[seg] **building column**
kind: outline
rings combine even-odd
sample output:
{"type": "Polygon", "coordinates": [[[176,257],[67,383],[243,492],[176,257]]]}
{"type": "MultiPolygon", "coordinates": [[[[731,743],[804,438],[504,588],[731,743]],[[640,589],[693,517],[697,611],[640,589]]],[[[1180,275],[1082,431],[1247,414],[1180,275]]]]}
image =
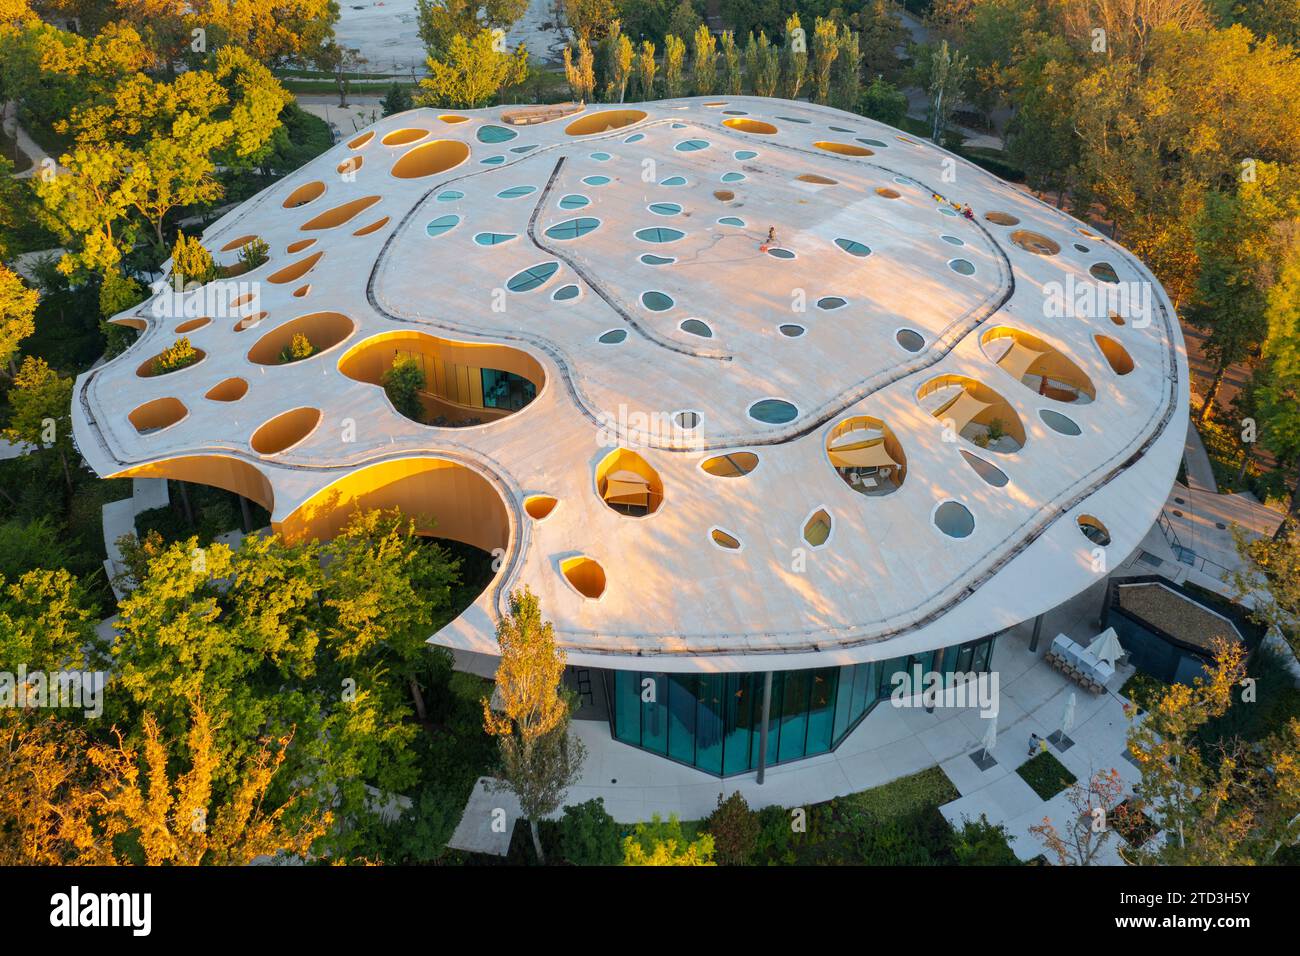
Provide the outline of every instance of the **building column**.
{"type": "Polygon", "coordinates": [[[772,671],[767,671],[764,676],[764,684],[762,704],[762,712],[760,732],[760,751],[756,782],[760,785],[764,782],[767,753],[772,685],[772,671]]]}
{"type": "Polygon", "coordinates": [[[1038,644],[1041,632],[1044,614],[1040,614],[1035,618],[1029,648],[1030,653],[1036,653],[1038,648],[1038,644]]]}
{"type": "Polygon", "coordinates": [[[1107,626],[1106,621],[1111,604],[1112,586],[1112,580],[1108,577],[1105,581],[1105,588],[1096,624],[1098,631],[1103,630],[1107,626]]]}

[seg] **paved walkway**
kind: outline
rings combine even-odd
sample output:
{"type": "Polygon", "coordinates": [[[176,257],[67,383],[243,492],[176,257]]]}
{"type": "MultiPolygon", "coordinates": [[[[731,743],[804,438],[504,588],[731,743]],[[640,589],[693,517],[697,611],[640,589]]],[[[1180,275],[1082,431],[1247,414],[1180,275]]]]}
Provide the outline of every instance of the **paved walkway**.
{"type": "MultiPolygon", "coordinates": [[[[966,770],[979,773],[967,755],[979,748],[987,726],[975,708],[898,708],[882,702],[833,753],[768,769],[766,784],[757,785],[753,773],[721,779],[611,740],[607,723],[576,720],[572,732],[586,743],[588,754],[580,781],[570,790],[565,802],[570,805],[601,796],[609,813],[622,823],[675,813],[682,819],[701,819],[713,810],[720,794],[740,791],[751,807],[805,805],[875,787],[935,765],[943,767],[964,795],[983,788],[966,770]]],[[[999,742],[993,753],[1002,768],[1015,768],[1031,732],[1045,736],[1058,728],[1070,690],[1077,692],[1076,726],[1071,736],[1080,743],[1072,761],[1109,766],[1122,762],[1123,738],[1122,712],[1113,694],[1131,671],[1126,668],[1115,676],[1109,695],[1096,698],[1077,688],[1041,660],[1054,634],[1061,632],[1086,643],[1099,631],[1094,624],[1103,591],[1101,582],[1045,616],[1038,652],[1028,652],[1032,621],[1018,626],[1001,637],[993,656],[1000,684],[999,742]]],[[[1005,769],[982,778],[991,784],[1004,775],[1005,769]]],[[[1116,574],[1142,573],[1145,569],[1137,567],[1116,574]]],[[[998,821],[1017,819],[1001,814],[998,821]]],[[[1014,790],[1014,781],[1000,786],[1014,790]]]]}
{"type": "Polygon", "coordinates": [[[14,175],[14,179],[26,179],[38,173],[44,160],[49,158],[46,152],[16,121],[16,106],[12,100],[0,106],[0,119],[6,131],[15,137],[19,148],[31,161],[29,168],[14,175]]]}
{"type": "Polygon", "coordinates": [[[1184,460],[1189,488],[1217,493],[1217,484],[1208,454],[1194,423],[1189,419],[1185,447],[1184,460]]]}
{"type": "Polygon", "coordinates": [[[522,818],[522,812],[517,798],[510,791],[489,789],[492,778],[480,777],[473,789],[462,817],[447,844],[451,848],[469,852],[489,854],[503,857],[507,855],[516,821],[522,818]]]}

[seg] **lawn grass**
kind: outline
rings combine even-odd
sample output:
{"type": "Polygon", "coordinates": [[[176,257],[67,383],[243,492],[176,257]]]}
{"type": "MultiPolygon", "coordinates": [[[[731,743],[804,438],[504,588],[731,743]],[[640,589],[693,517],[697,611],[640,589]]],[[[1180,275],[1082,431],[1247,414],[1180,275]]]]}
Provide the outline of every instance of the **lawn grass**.
{"type": "Polygon", "coordinates": [[[1121,687],[1119,691],[1120,696],[1125,697],[1137,706],[1143,711],[1150,710],[1153,702],[1161,696],[1167,686],[1164,682],[1141,672],[1135,672],[1121,687]]]}
{"type": "Polygon", "coordinates": [[[1049,751],[1043,751],[1018,767],[1017,772],[1043,800],[1048,800],[1076,782],[1077,778],[1049,751]]]}

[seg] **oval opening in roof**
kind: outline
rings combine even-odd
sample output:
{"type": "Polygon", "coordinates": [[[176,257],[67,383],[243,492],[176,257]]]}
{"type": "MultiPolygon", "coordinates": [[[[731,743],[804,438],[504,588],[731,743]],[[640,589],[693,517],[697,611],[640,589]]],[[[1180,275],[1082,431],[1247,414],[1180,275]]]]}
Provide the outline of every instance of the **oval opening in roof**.
{"type": "Polygon", "coordinates": [[[497,198],[506,199],[514,199],[526,196],[534,192],[537,187],[533,185],[520,185],[508,188],[497,193],[497,198]]]}
{"type": "Polygon", "coordinates": [[[599,227],[601,223],[599,219],[592,217],[579,217],[558,223],[550,227],[545,231],[545,235],[549,238],[561,241],[576,239],[593,231],[599,227]]]}
{"type": "Polygon", "coordinates": [[[686,184],[685,176],[675,175],[666,178],[660,182],[661,186],[671,187],[682,186],[686,184]]]}
{"type": "Polygon", "coordinates": [[[1090,267],[1089,271],[1091,275],[1101,281],[1114,284],[1119,283],[1119,278],[1114,268],[1110,263],[1104,262],[1098,262],[1090,267]]]}
{"type": "Polygon", "coordinates": [[[856,257],[865,257],[870,255],[872,251],[868,246],[859,241],[845,238],[837,238],[834,243],[845,252],[856,257]]]}
{"type": "Polygon", "coordinates": [[[527,514],[535,520],[539,521],[544,519],[550,515],[558,503],[555,497],[543,494],[534,494],[525,498],[524,507],[527,514]]]}
{"type": "Polygon", "coordinates": [[[934,525],[944,534],[950,537],[959,539],[967,537],[971,534],[974,528],[974,519],[972,513],[965,506],[958,502],[949,500],[942,503],[936,508],[933,518],[934,525]]]}
{"type": "Polygon", "coordinates": [[[573,136],[590,135],[615,130],[635,123],[645,119],[647,115],[646,111],[635,109],[602,110],[584,115],[576,119],[565,128],[565,134],[573,136]]]}
{"type": "Polygon", "coordinates": [[[924,348],[925,340],[923,336],[918,332],[912,329],[905,328],[897,331],[895,338],[900,347],[909,352],[915,353],[920,351],[924,348]]]}
{"type": "Polygon", "coordinates": [[[1108,547],[1111,542],[1111,537],[1107,528],[1100,520],[1091,515],[1084,514],[1079,516],[1076,520],[1081,533],[1091,542],[1100,547],[1108,547]]]}
{"type": "Polygon", "coordinates": [[[409,144],[417,141],[429,135],[430,130],[418,128],[403,128],[391,132],[383,136],[381,141],[383,145],[395,147],[409,144]]]}
{"type": "Polygon", "coordinates": [[[515,131],[494,125],[484,125],[476,131],[476,138],[481,142],[487,144],[496,144],[506,142],[513,139],[518,135],[515,131]]]}
{"type": "Polygon", "coordinates": [[[804,326],[793,323],[779,325],[779,330],[783,336],[793,338],[801,336],[807,331],[804,326]]]}
{"type": "Polygon", "coordinates": [[[666,311],[672,308],[675,304],[673,299],[665,293],[658,291],[652,290],[642,293],[641,300],[643,306],[651,311],[658,312],[666,311]]]}
{"type": "Polygon", "coordinates": [[[482,246],[493,246],[503,244],[517,238],[517,234],[509,233],[482,232],[477,234],[472,238],[476,244],[482,246]]]}
{"type": "Polygon", "coordinates": [[[754,470],[759,462],[758,456],[750,452],[734,452],[709,458],[701,463],[701,468],[707,473],[716,477],[733,478],[745,476],[754,470]]]}
{"type": "Polygon", "coordinates": [[[704,322],[698,319],[693,318],[682,321],[680,328],[687,333],[706,338],[711,338],[713,334],[711,328],[704,322]]]}
{"type": "Polygon", "coordinates": [[[746,133],[761,135],[772,135],[778,132],[777,127],[772,124],[762,121],[749,118],[737,118],[724,119],[723,125],[731,129],[746,133]]]}
{"type": "Polygon", "coordinates": [[[1104,357],[1114,373],[1121,376],[1131,373],[1135,367],[1135,363],[1128,351],[1116,340],[1108,336],[1097,334],[1094,339],[1104,357]]]}
{"type": "Polygon", "coordinates": [[[593,175],[582,178],[582,183],[592,186],[602,186],[607,184],[611,181],[609,177],[602,175],[593,175]]]}
{"type": "Polygon", "coordinates": [[[677,241],[684,237],[685,233],[680,230],[664,227],[651,227],[637,230],[634,234],[636,238],[644,242],[657,243],[669,243],[677,241]]]}
{"type": "Polygon", "coordinates": [[[426,226],[426,232],[429,237],[436,237],[445,234],[457,226],[461,220],[460,216],[452,214],[437,217],[429,222],[426,226]]]}
{"type": "Polygon", "coordinates": [[[994,487],[1003,487],[1007,485],[1009,480],[1005,473],[991,463],[961,448],[960,452],[963,458],[982,480],[994,487]]]}
{"type": "Polygon", "coordinates": [[[699,151],[709,147],[709,142],[702,139],[688,139],[676,144],[674,148],[676,151],[689,152],[699,151]]]}
{"type": "Polygon", "coordinates": [[[841,308],[847,305],[847,300],[839,296],[826,296],[817,300],[816,305],[819,309],[826,310],[833,310],[841,308]]]}
{"type": "Polygon", "coordinates": [[[582,208],[588,205],[590,201],[588,197],[580,194],[568,194],[561,198],[558,204],[560,208],[567,210],[582,208]]]}
{"type": "Polygon", "coordinates": [[[1049,428],[1063,435],[1073,437],[1081,435],[1081,427],[1071,419],[1057,411],[1050,409],[1039,409],[1039,416],[1049,428]]]}
{"type": "Polygon", "coordinates": [[[825,545],[830,538],[832,527],[832,521],[830,513],[823,508],[816,511],[808,518],[803,527],[802,534],[805,541],[814,548],[819,548],[825,545]]]}
{"type": "Polygon", "coordinates": [[[682,208],[679,204],[670,202],[657,202],[651,204],[647,207],[649,211],[657,215],[666,216],[672,216],[682,213],[682,208]]]}
{"type": "Polygon", "coordinates": [[[766,424],[785,424],[795,419],[798,414],[797,408],[790,402],[780,399],[771,398],[761,400],[752,404],[748,410],[749,417],[766,424]]]}
{"type": "Polygon", "coordinates": [[[559,262],[551,261],[530,267],[517,273],[508,280],[506,286],[509,291],[519,293],[528,292],[541,286],[555,274],[559,267],[559,262]]]}
{"type": "Polygon", "coordinates": [[[397,178],[407,179],[422,178],[440,173],[459,165],[469,157],[470,149],[465,143],[452,140],[435,140],[414,147],[401,155],[392,166],[390,174],[397,178]]]}
{"type": "Polygon", "coordinates": [[[567,301],[578,297],[580,293],[579,287],[575,284],[569,284],[561,287],[552,294],[552,299],[556,301],[567,301]]]}
{"type": "Polygon", "coordinates": [[[604,333],[599,337],[598,341],[603,344],[618,344],[624,341],[628,335],[625,329],[613,329],[604,333]]]}
{"type": "Polygon", "coordinates": [[[710,532],[710,537],[714,544],[721,548],[728,550],[739,550],[741,546],[740,541],[733,535],[720,528],[713,528],[710,532]]]}
{"type": "Polygon", "coordinates": [[[599,563],[586,556],[578,556],[561,560],[560,571],[571,586],[583,597],[590,600],[599,599],[606,587],[606,578],[604,570],[599,563]]]}

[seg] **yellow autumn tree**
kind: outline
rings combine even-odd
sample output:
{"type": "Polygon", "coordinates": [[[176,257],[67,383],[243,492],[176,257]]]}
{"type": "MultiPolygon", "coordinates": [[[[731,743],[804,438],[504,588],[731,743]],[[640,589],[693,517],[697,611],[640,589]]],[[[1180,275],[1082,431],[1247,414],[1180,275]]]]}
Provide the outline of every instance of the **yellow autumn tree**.
{"type": "Polygon", "coordinates": [[[35,332],[34,313],[39,298],[36,290],[27,288],[20,277],[0,262],[0,366],[8,365],[11,376],[17,372],[12,363],[21,341],[35,332]]]}

